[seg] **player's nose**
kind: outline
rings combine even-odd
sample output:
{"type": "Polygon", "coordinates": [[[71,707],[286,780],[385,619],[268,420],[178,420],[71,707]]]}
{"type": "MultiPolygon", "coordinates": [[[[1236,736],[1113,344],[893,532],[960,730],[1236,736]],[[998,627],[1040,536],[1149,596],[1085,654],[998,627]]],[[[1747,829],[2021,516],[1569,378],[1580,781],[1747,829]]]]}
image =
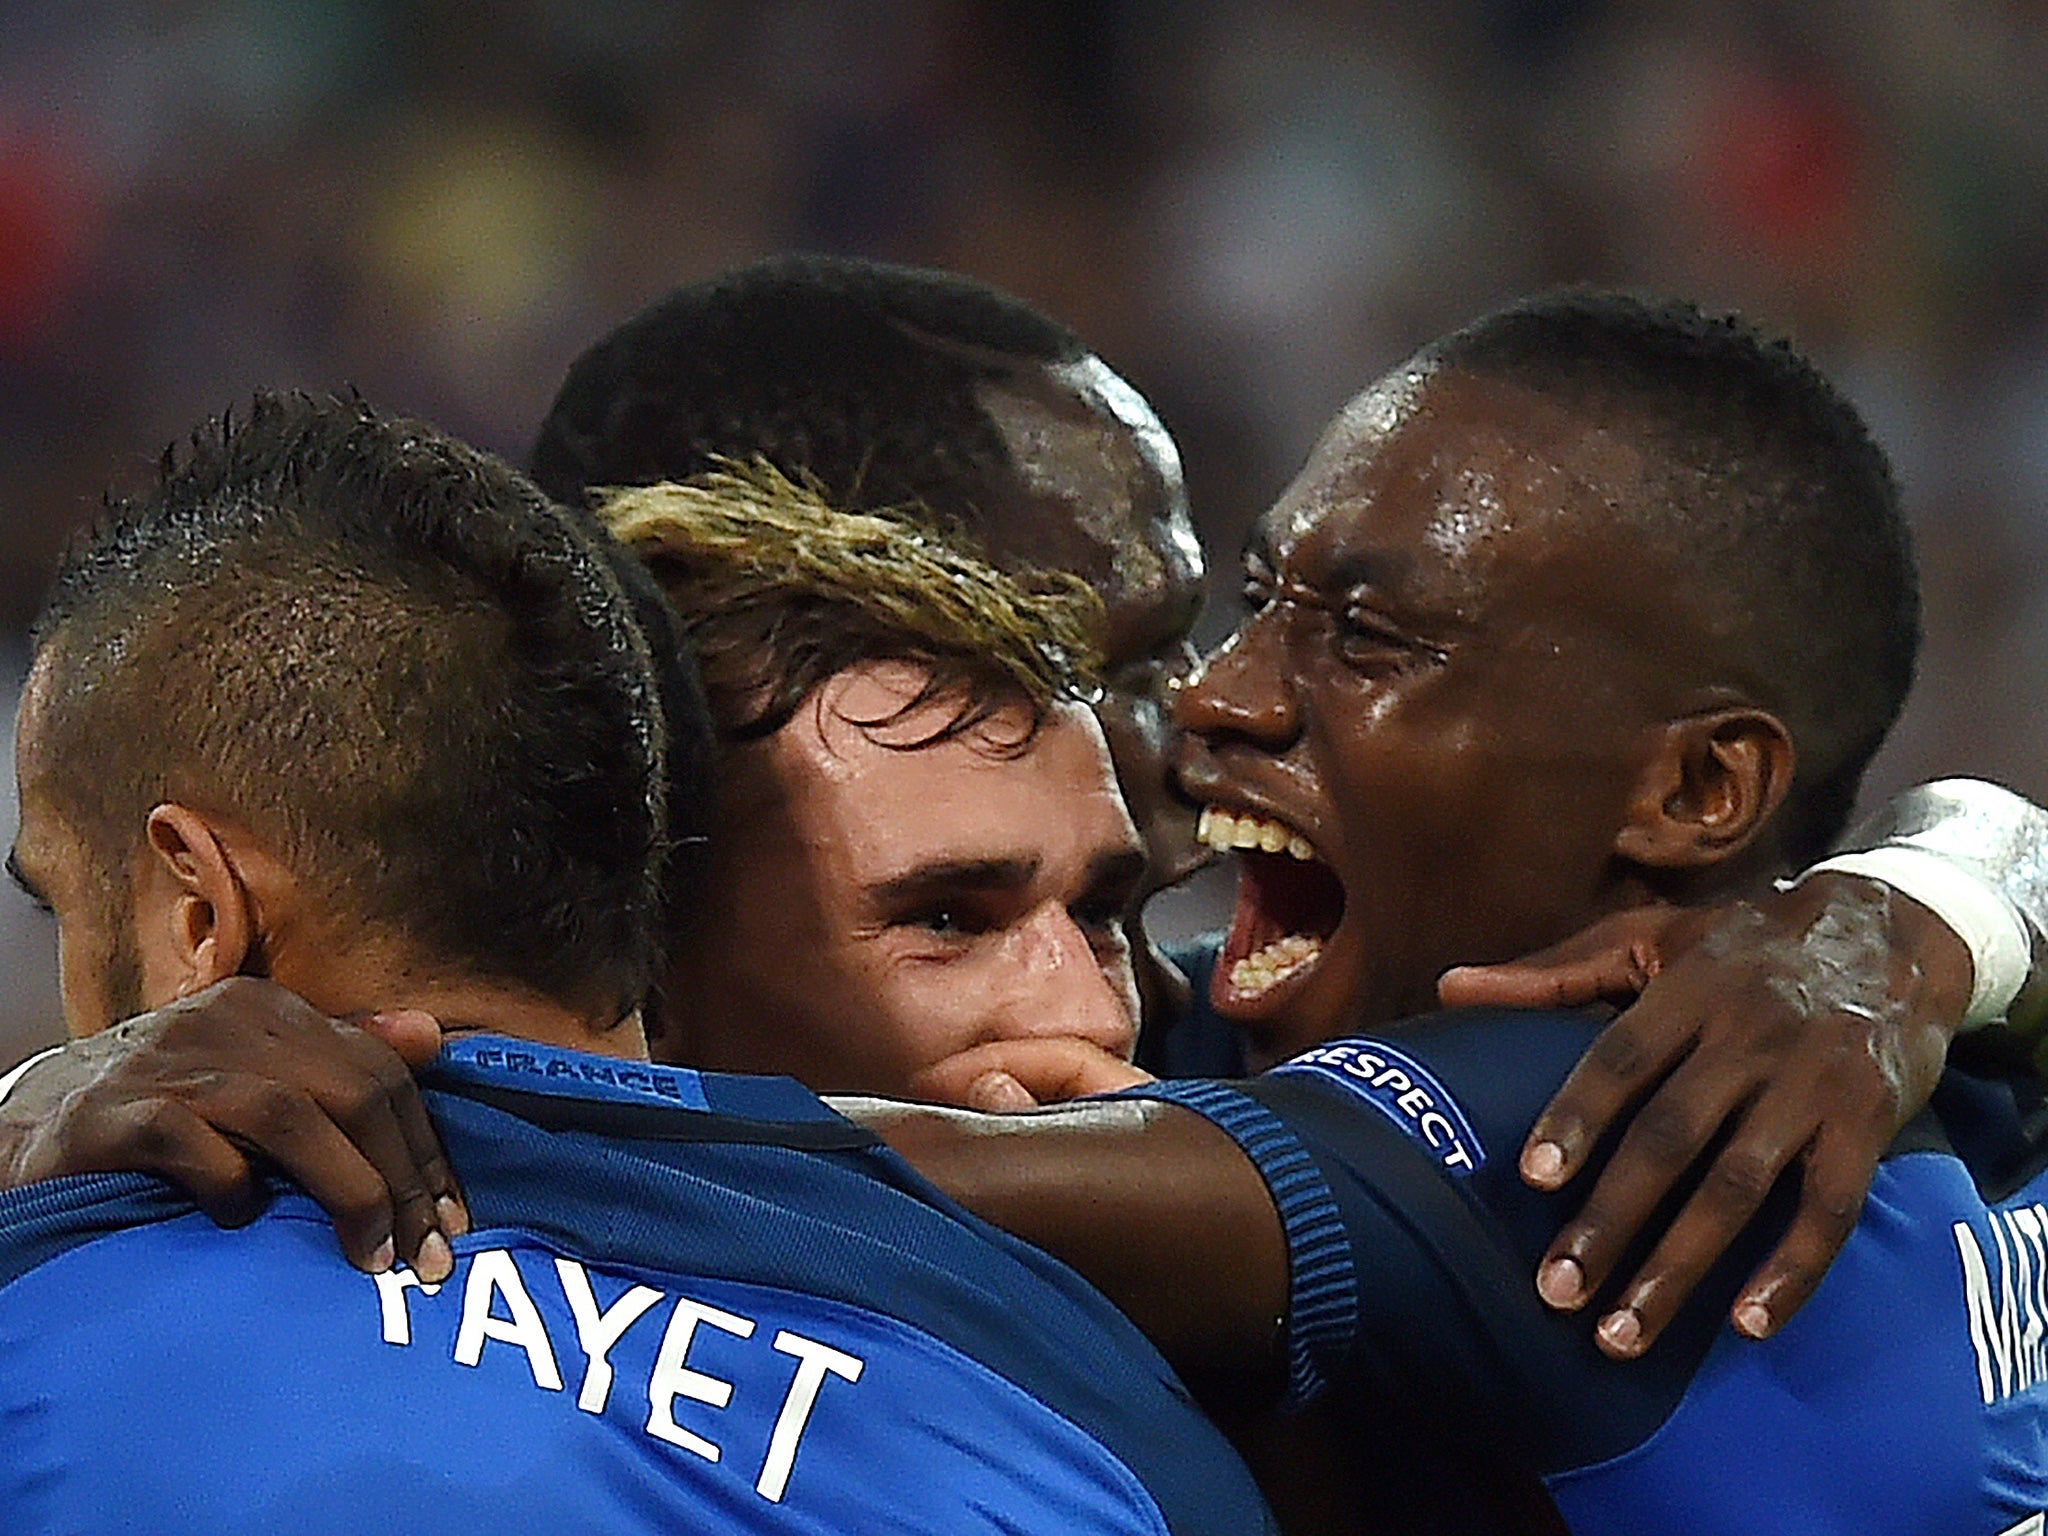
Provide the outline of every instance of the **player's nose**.
{"type": "Polygon", "coordinates": [[[1208,742],[1235,737],[1272,749],[1290,742],[1298,729],[1297,710],[1282,662],[1279,627],[1283,615],[1275,612],[1255,615],[1204,660],[1174,692],[1174,717],[1181,729],[1208,742]]]}
{"type": "Polygon", "coordinates": [[[1016,975],[1009,1008],[1011,1028],[1005,1033],[1041,1037],[1063,1036],[1084,1039],[1126,1060],[1136,1048],[1137,990],[1127,951],[1119,938],[1107,952],[1092,940],[1079,921],[1062,907],[1050,905],[1029,924],[1015,951],[1016,975]]]}

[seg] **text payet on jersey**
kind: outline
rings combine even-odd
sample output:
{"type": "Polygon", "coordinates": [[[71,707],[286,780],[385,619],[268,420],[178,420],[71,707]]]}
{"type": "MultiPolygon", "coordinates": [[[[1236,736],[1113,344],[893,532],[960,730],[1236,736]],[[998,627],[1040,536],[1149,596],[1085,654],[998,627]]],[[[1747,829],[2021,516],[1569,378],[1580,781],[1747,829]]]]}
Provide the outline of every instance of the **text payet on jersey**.
{"type": "MultiPolygon", "coordinates": [[[[725,1411],[740,1388],[753,1392],[780,1391],[783,1396],[765,1445],[740,1465],[759,1467],[752,1486],[761,1498],[780,1503],[787,1490],[800,1445],[830,1381],[837,1396],[852,1390],[866,1366],[861,1358],[785,1328],[758,1340],[759,1321],[697,1300],[634,1284],[608,1306],[600,1307],[585,1268],[573,1259],[554,1256],[553,1279],[574,1323],[574,1346],[585,1362],[574,1405],[584,1413],[603,1414],[615,1393],[612,1349],[639,1319],[666,1306],[666,1320],[650,1369],[635,1393],[647,1402],[646,1434],[716,1464],[740,1448],[718,1443],[676,1421],[678,1400],[725,1411]],[[702,1328],[754,1344],[743,1383],[714,1376],[688,1363],[702,1328]]],[[[477,1367],[488,1342],[522,1350],[537,1389],[564,1392],[559,1350],[522,1268],[508,1249],[492,1248],[469,1256],[466,1275],[431,1285],[403,1266],[374,1275],[383,1341],[396,1347],[415,1347],[415,1307],[445,1307],[459,1280],[460,1310],[450,1356],[456,1365],[477,1367]]],[[[538,1255],[526,1254],[528,1267],[538,1267],[538,1255]]]]}

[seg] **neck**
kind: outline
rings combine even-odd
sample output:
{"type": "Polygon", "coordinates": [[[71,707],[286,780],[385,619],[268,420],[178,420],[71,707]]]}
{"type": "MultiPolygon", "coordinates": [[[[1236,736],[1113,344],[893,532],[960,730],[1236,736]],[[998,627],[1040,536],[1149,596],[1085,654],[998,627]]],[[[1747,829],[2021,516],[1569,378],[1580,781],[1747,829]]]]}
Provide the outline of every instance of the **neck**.
{"type": "Polygon", "coordinates": [[[326,894],[324,886],[304,879],[253,835],[231,828],[215,834],[231,842],[235,855],[208,911],[232,915],[237,921],[214,931],[234,937],[234,945],[208,947],[209,982],[235,970],[264,975],[331,1017],[343,1019],[413,1009],[432,1015],[449,1032],[493,1032],[567,1049],[637,1060],[647,1059],[647,1045],[638,1009],[620,1015],[615,1004],[579,1005],[519,983],[477,974],[459,959],[436,954],[394,925],[362,920],[349,903],[326,894]]]}
{"type": "Polygon", "coordinates": [[[562,1048],[634,1060],[647,1059],[647,1044],[639,1009],[620,1016],[610,1010],[583,1010],[530,990],[498,982],[420,973],[397,965],[356,968],[321,966],[317,973],[273,959],[272,978],[322,1011],[339,1019],[415,1008],[432,1015],[449,1034],[491,1032],[562,1048]]]}
{"type": "Polygon", "coordinates": [[[428,989],[397,1004],[385,1005],[380,1012],[395,1007],[417,1008],[434,1015],[448,1034],[490,1032],[557,1047],[632,1060],[647,1060],[648,1048],[640,1012],[635,1010],[622,1017],[584,1014],[549,1000],[487,987],[428,989]]]}
{"type": "Polygon", "coordinates": [[[1793,874],[1793,869],[1777,839],[1760,839],[1734,857],[1706,868],[1655,872],[1644,878],[1645,893],[1682,906],[1698,906],[1757,897],[1768,892],[1776,879],[1793,874]]]}
{"type": "Polygon", "coordinates": [[[504,1034],[564,1049],[638,1061],[647,1060],[647,1038],[637,1009],[622,1017],[609,1008],[581,1008],[521,984],[475,976],[454,965],[438,965],[407,943],[359,927],[342,937],[327,926],[302,926],[276,919],[264,937],[261,951],[272,979],[332,1018],[350,1018],[416,1008],[453,1034],[504,1034]]]}

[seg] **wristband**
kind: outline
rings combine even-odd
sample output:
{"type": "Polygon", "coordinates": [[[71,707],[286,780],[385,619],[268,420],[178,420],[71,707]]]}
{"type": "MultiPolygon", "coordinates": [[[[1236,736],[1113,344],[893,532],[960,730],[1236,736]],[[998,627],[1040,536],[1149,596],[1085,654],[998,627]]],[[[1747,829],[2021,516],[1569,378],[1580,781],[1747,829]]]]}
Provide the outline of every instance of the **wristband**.
{"type": "Polygon", "coordinates": [[[1796,884],[1815,874],[1833,872],[1876,880],[1933,911],[1970,950],[1973,972],[1973,992],[1958,1033],[1974,1030],[2001,1018],[2028,978],[2032,961],[2029,931],[2023,916],[2005,893],[1951,858],[1919,847],[1882,846],[1868,850],[1834,855],[1814,864],[1789,883],[1796,884]]]}

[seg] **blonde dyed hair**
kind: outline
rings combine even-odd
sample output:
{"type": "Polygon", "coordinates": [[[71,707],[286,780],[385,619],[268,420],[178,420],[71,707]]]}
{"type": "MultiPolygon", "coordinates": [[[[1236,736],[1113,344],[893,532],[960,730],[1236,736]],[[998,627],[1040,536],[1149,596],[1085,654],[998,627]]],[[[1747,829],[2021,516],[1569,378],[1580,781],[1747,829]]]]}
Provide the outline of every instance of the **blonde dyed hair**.
{"type": "Polygon", "coordinates": [[[719,733],[728,743],[765,737],[788,721],[805,697],[836,673],[868,660],[905,660],[925,668],[929,679],[905,715],[935,699],[957,700],[959,709],[929,741],[951,736],[1018,702],[1028,705],[1033,730],[1053,703],[1094,697],[1101,668],[1099,596],[1082,579],[1063,572],[999,570],[961,534],[942,531],[914,510],[882,515],[840,511],[815,490],[758,461],[748,466],[728,465],[692,481],[601,491],[595,508],[606,528],[648,566],[676,608],[698,660],[719,733]]]}

